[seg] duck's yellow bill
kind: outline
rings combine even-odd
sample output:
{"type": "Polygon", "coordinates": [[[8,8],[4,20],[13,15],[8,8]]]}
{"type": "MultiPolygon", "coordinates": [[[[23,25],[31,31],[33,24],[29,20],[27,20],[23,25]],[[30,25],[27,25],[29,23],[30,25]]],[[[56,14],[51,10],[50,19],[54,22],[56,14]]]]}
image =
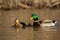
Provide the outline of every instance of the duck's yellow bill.
{"type": "Polygon", "coordinates": [[[33,17],[30,17],[31,22],[33,19],[33,17]]]}

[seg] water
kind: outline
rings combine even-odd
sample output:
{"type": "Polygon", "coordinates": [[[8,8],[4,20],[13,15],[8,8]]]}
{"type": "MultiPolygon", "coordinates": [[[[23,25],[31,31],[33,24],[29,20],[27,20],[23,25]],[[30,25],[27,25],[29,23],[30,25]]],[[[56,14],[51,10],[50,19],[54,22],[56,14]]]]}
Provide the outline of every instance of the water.
{"type": "Polygon", "coordinates": [[[52,28],[40,28],[40,30],[37,32],[38,35],[37,35],[38,40],[60,40],[60,25],[59,24],[60,24],[60,18],[59,17],[60,17],[60,9],[56,9],[54,10],[54,9],[39,9],[39,10],[38,9],[33,9],[31,10],[32,9],[10,10],[10,11],[4,11],[4,10],[0,10],[0,40],[34,40],[34,38],[35,37],[33,32],[34,32],[32,28],[30,28],[29,29],[28,28],[23,30],[23,29],[20,29],[20,31],[16,34],[15,30],[12,30],[12,28],[11,27],[15,20],[15,18],[19,18],[19,20],[24,22],[31,22],[29,21],[29,18],[31,16],[32,13],[35,13],[35,11],[39,17],[39,20],[51,19],[51,20],[57,20],[57,23],[56,26],[57,28],[53,29],[52,28]],[[49,30],[48,32],[47,30],[49,30]],[[18,38],[17,37],[18,37],[18,38]],[[16,39],[17,38],[17,39],[16,39]]]}

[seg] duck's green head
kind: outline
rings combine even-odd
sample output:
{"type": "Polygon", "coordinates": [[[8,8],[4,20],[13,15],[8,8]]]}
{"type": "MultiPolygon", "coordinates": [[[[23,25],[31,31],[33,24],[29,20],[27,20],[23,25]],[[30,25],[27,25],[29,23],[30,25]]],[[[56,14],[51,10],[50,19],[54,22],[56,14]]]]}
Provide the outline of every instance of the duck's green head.
{"type": "Polygon", "coordinates": [[[38,20],[38,15],[35,13],[31,15],[31,20],[38,20]]]}

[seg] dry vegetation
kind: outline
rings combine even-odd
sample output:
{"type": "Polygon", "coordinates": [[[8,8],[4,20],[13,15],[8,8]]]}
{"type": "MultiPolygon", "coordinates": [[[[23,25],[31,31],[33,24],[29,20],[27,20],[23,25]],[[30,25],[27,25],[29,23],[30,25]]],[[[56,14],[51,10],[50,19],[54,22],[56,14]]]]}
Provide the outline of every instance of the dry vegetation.
{"type": "MultiPolygon", "coordinates": [[[[23,9],[29,8],[27,9],[32,8],[40,8],[45,7],[51,3],[59,1],[57,0],[0,0],[0,9],[18,9],[16,8],[20,9],[18,8],[25,8],[23,9]]],[[[59,4],[60,4],[60,3],[59,2],[59,4]]]]}

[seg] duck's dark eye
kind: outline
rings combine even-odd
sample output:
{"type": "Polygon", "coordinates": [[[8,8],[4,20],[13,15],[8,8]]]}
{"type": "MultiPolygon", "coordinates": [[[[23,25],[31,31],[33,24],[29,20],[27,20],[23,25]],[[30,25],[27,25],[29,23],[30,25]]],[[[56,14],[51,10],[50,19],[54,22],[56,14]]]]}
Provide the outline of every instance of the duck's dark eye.
{"type": "Polygon", "coordinates": [[[33,17],[33,14],[30,16],[33,17]]]}

